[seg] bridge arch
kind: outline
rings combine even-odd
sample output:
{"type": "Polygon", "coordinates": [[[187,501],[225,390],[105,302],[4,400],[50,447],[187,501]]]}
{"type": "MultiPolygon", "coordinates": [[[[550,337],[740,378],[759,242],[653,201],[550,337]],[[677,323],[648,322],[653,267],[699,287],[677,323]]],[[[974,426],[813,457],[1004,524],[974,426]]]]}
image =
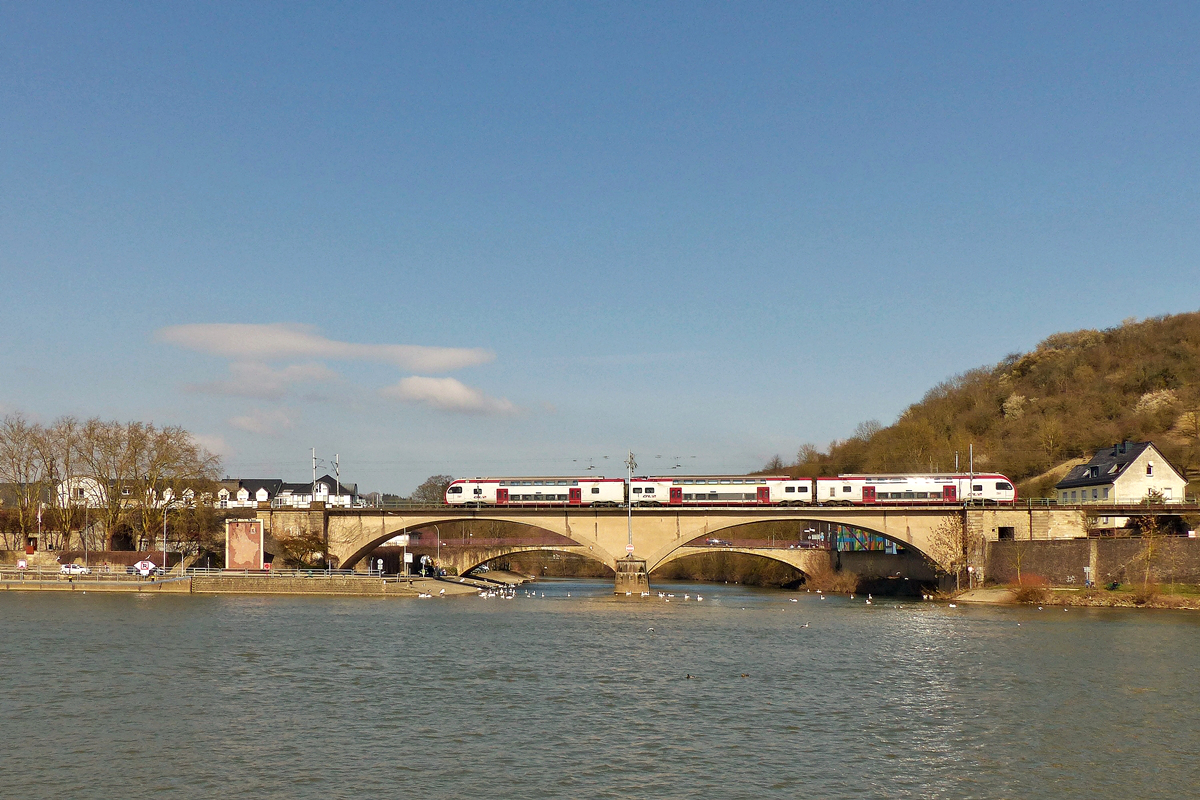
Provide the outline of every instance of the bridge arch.
{"type": "Polygon", "coordinates": [[[699,535],[669,543],[647,559],[647,568],[651,573],[661,566],[689,555],[693,555],[710,549],[703,540],[725,540],[727,545],[717,545],[717,552],[743,552],[768,558],[797,567],[802,562],[811,564],[811,560],[794,554],[809,552],[830,553],[828,547],[811,547],[812,540],[800,537],[790,540],[776,538],[770,546],[756,547],[751,540],[738,538],[736,532],[740,529],[785,522],[813,527],[810,532],[821,532],[835,526],[878,537],[915,553],[931,563],[936,563],[926,550],[928,537],[913,536],[910,526],[905,526],[905,535],[899,535],[898,531],[881,530],[876,526],[866,524],[859,518],[844,518],[835,511],[815,514],[811,507],[806,510],[797,509],[794,513],[775,514],[768,518],[746,519],[733,516],[722,520],[718,518],[717,524],[706,524],[699,535]]]}
{"type": "Polygon", "coordinates": [[[753,556],[780,563],[792,567],[808,577],[823,569],[828,569],[830,564],[830,552],[825,550],[783,550],[772,548],[758,548],[737,546],[725,547],[702,547],[685,545],[678,547],[648,571],[652,574],[666,566],[680,560],[712,554],[737,554],[753,556]]]}
{"type": "Polygon", "coordinates": [[[509,556],[532,552],[572,554],[600,564],[615,573],[614,566],[594,554],[594,552],[580,546],[564,546],[548,545],[540,546],[533,545],[502,548],[492,551],[485,551],[481,553],[473,553],[471,558],[465,561],[465,568],[457,564],[453,565],[458,569],[458,574],[464,575],[484,564],[509,556]]]}
{"type": "MultiPolygon", "coordinates": [[[[465,569],[460,569],[460,574],[505,554],[542,550],[574,553],[596,561],[615,571],[615,557],[597,542],[575,535],[569,524],[562,526],[544,524],[547,520],[501,514],[489,514],[487,508],[474,511],[469,515],[407,515],[381,516],[378,526],[365,527],[361,517],[348,519],[350,525],[330,526],[330,553],[340,557],[338,567],[351,570],[364,558],[391,539],[403,533],[427,535],[437,530],[451,531],[454,525],[494,522],[509,524],[541,532],[549,540],[517,544],[499,544],[491,548],[487,539],[472,533],[467,541],[470,548],[483,548],[479,553],[495,552],[481,557],[465,569]],[[339,541],[348,544],[349,548],[335,546],[339,541]]],[[[450,535],[441,535],[443,556],[457,548],[463,539],[450,535]]],[[[431,546],[429,540],[425,538],[409,547],[414,550],[431,546]]]]}

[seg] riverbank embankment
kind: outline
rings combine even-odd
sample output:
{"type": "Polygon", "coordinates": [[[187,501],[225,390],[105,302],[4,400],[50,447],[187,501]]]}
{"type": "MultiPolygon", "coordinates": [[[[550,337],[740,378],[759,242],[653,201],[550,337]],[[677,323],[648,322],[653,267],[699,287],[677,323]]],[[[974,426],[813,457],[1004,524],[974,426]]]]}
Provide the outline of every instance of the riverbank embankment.
{"type": "Polygon", "coordinates": [[[989,587],[968,590],[953,596],[954,602],[976,604],[1053,606],[1059,607],[1139,608],[1200,610],[1200,594],[1167,592],[1157,587],[1144,588],[1135,586],[1112,590],[1096,588],[1079,589],[1032,586],[1015,586],[989,587]]]}
{"type": "Polygon", "coordinates": [[[422,595],[447,596],[476,594],[480,589],[473,584],[427,578],[398,579],[367,576],[327,576],[305,577],[254,575],[203,575],[152,580],[98,576],[69,576],[10,578],[0,580],[0,591],[201,594],[250,594],[418,597],[422,595]]]}

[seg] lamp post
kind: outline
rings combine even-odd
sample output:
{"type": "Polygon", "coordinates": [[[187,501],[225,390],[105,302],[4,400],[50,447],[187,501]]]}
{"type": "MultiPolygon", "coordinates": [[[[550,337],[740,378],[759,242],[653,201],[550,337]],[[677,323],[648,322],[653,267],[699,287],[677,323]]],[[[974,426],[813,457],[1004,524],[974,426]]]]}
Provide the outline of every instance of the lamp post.
{"type": "Polygon", "coordinates": [[[164,576],[166,575],[167,561],[167,505],[164,501],[163,510],[163,565],[162,565],[164,576]]]}

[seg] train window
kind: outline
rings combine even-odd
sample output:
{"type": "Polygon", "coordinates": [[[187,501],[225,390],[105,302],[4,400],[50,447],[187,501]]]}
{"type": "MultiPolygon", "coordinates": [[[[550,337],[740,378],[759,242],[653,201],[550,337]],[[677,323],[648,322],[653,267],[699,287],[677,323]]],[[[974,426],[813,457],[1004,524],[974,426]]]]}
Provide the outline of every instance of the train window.
{"type": "Polygon", "coordinates": [[[728,485],[732,482],[728,479],[722,479],[721,481],[720,479],[720,484],[724,485],[728,485]]]}
{"type": "Polygon", "coordinates": [[[641,487],[634,487],[632,490],[633,493],[641,493],[642,491],[641,487]]]}
{"type": "Polygon", "coordinates": [[[852,489],[851,490],[851,486],[846,485],[848,486],[843,486],[843,492],[846,493],[850,493],[852,489]]]}
{"type": "Polygon", "coordinates": [[[714,479],[710,479],[706,482],[710,485],[713,485],[718,484],[718,480],[714,479]]]}
{"type": "Polygon", "coordinates": [[[807,493],[808,491],[808,487],[806,486],[800,486],[798,490],[801,493],[807,493]]]}
{"type": "Polygon", "coordinates": [[[693,495],[691,494],[684,494],[682,499],[686,501],[689,501],[693,499],[693,495]]]}
{"type": "Polygon", "coordinates": [[[1007,482],[996,482],[995,486],[996,490],[1001,491],[1009,491],[1013,489],[1012,485],[1007,482]]]}
{"type": "Polygon", "coordinates": [[[463,490],[463,486],[452,486],[448,489],[448,493],[453,494],[461,494],[463,490]]]}
{"type": "Polygon", "coordinates": [[[786,486],[785,488],[785,492],[788,493],[795,493],[796,489],[792,486],[786,486]]]}
{"type": "Polygon", "coordinates": [[[533,484],[529,481],[521,481],[520,484],[522,486],[529,486],[533,484]]]}
{"type": "Polygon", "coordinates": [[[916,494],[916,498],[921,499],[927,499],[928,497],[928,493],[924,492],[917,492],[916,494]]]}
{"type": "Polygon", "coordinates": [[[834,487],[830,487],[829,494],[830,497],[835,497],[836,495],[836,488],[834,487]]]}
{"type": "Polygon", "coordinates": [[[653,487],[647,487],[643,490],[646,494],[650,494],[655,493],[655,488],[653,487]]]}
{"type": "Polygon", "coordinates": [[[479,487],[475,487],[473,491],[475,495],[480,495],[483,493],[481,488],[479,487]]]}
{"type": "Polygon", "coordinates": [[[598,487],[592,487],[591,492],[593,494],[599,494],[600,492],[600,488],[598,487]]]}
{"type": "Polygon", "coordinates": [[[973,485],[972,490],[974,492],[982,492],[983,490],[983,486],[984,485],[981,484],[977,485],[973,485]]]}

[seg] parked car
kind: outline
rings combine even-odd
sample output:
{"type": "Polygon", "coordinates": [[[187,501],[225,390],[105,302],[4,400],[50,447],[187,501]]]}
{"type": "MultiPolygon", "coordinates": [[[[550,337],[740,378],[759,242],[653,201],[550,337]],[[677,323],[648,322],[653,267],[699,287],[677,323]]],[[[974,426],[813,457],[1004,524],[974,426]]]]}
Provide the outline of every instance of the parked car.
{"type": "Polygon", "coordinates": [[[91,574],[90,568],[81,565],[70,563],[72,564],[63,564],[60,568],[60,573],[68,575],[86,575],[91,574]]]}

